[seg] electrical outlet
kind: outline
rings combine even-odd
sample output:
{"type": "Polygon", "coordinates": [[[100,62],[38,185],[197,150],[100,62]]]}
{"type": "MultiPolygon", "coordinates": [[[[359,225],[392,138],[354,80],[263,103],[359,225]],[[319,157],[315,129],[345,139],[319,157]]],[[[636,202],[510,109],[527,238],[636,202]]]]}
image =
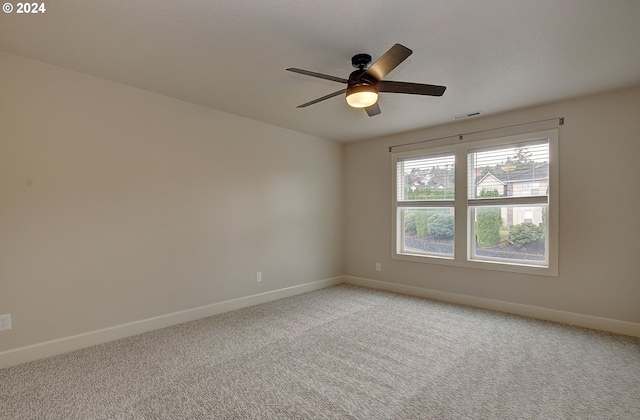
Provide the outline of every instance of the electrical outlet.
{"type": "Polygon", "coordinates": [[[2,314],[4,315],[0,315],[0,330],[7,330],[11,329],[11,318],[10,314],[2,314]]]}
{"type": "Polygon", "coordinates": [[[376,271],[381,271],[381,263],[376,263],[375,267],[376,271]]]}
{"type": "Polygon", "coordinates": [[[262,280],[262,274],[261,272],[257,272],[257,274],[256,278],[257,282],[261,282],[262,280]]]}

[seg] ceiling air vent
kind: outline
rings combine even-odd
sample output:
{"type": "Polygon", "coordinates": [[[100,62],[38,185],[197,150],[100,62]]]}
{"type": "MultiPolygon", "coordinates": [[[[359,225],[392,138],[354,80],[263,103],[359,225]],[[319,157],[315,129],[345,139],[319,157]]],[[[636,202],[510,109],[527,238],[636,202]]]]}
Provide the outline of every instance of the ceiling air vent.
{"type": "Polygon", "coordinates": [[[453,116],[452,118],[455,120],[459,120],[468,118],[480,116],[483,113],[480,111],[474,111],[476,112],[467,113],[453,116]]]}

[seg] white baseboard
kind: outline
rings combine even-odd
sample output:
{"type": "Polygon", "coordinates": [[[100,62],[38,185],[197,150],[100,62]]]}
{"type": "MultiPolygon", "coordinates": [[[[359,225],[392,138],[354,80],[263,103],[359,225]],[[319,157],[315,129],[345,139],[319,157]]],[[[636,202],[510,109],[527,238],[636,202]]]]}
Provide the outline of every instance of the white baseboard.
{"type": "Polygon", "coordinates": [[[238,309],[272,301],[343,283],[343,277],[336,277],[277,290],[225,301],[124,324],[27,346],[0,352],[0,369],[84,348],[170,326],[238,309]]]}
{"type": "Polygon", "coordinates": [[[503,312],[572,325],[637,337],[640,337],[640,324],[631,322],[574,313],[540,307],[441,291],[350,276],[340,276],[332,278],[212,304],[98,330],[0,352],[0,369],[84,348],[170,326],[234,310],[280,299],[343,283],[417,296],[503,312]]]}
{"type": "Polygon", "coordinates": [[[640,323],[636,323],[575,313],[528,305],[441,291],[381,281],[349,276],[342,276],[343,281],[347,283],[377,289],[427,298],[513,314],[582,327],[632,336],[640,338],[640,323]]]}

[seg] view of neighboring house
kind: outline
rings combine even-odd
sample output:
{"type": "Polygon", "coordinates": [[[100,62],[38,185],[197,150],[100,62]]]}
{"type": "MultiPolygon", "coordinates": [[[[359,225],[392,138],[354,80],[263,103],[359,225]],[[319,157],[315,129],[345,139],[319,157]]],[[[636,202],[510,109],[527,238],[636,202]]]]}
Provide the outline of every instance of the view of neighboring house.
{"type": "MultiPolygon", "coordinates": [[[[502,167],[500,171],[491,170],[482,177],[476,184],[476,196],[480,197],[492,191],[498,191],[498,197],[520,197],[542,195],[547,195],[549,182],[549,165],[546,163],[534,163],[531,169],[524,169],[516,170],[516,166],[508,167],[502,167]]],[[[529,206],[525,207],[502,207],[502,217],[504,226],[508,228],[513,225],[519,224],[525,222],[529,222],[540,225],[543,223],[543,207],[539,206],[532,207],[529,206]]]]}
{"type": "Polygon", "coordinates": [[[402,167],[399,173],[404,173],[404,177],[402,185],[405,194],[402,199],[407,200],[431,200],[454,199],[455,177],[455,169],[454,171],[455,160],[452,155],[447,155],[401,162],[402,167]]]}

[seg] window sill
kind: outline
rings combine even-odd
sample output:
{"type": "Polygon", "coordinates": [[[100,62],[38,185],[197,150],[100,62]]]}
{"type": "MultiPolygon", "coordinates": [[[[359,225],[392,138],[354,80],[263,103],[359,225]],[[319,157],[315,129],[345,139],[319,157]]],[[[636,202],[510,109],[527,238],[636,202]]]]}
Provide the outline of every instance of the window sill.
{"type": "Polygon", "coordinates": [[[464,268],[486,270],[498,271],[542,276],[557,277],[558,273],[557,265],[552,263],[548,266],[528,265],[521,263],[511,263],[505,262],[461,260],[456,258],[436,256],[426,256],[414,254],[402,254],[394,253],[391,258],[395,260],[414,262],[425,264],[431,264],[444,265],[464,268]]]}

